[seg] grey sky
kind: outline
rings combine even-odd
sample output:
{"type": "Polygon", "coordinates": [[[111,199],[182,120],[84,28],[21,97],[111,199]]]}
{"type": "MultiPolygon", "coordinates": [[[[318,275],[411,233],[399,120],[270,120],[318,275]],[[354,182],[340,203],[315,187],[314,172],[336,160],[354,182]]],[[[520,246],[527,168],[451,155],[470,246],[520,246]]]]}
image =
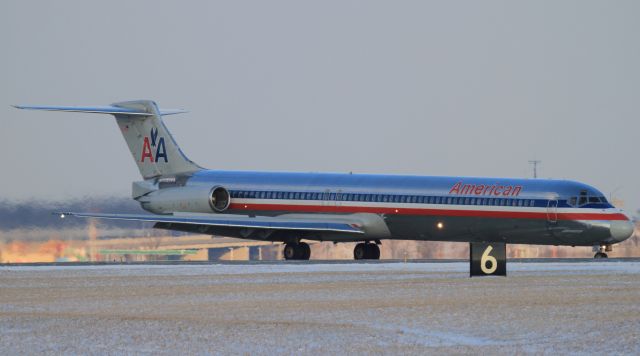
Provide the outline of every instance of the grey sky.
{"type": "Polygon", "coordinates": [[[21,199],[37,196],[56,199],[89,195],[129,195],[131,181],[141,178],[112,118],[100,115],[23,112],[8,107],[13,104],[103,105],[122,100],[154,98],[161,107],[189,109],[189,114],[169,117],[165,121],[186,154],[201,165],[215,169],[359,172],[521,177],[532,175],[527,160],[541,158],[540,176],[581,180],[623,199],[631,212],[640,207],[636,138],[640,127],[640,1],[557,1],[505,2],[351,1],[160,2],[156,1],[4,1],[0,5],[0,165],[3,169],[0,198],[21,199]]]}

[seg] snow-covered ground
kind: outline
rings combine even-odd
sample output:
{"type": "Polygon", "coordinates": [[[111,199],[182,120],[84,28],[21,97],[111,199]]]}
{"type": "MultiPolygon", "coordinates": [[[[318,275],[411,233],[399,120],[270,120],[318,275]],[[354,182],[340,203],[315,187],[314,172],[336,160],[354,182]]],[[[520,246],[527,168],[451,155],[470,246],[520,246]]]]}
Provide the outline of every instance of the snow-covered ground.
{"type": "Polygon", "coordinates": [[[77,353],[222,354],[325,354],[329,353],[350,354],[499,353],[595,353],[640,354],[640,262],[597,262],[571,263],[508,263],[508,277],[468,278],[468,263],[385,263],[214,265],[33,267],[0,267],[0,354],[77,353]]]}

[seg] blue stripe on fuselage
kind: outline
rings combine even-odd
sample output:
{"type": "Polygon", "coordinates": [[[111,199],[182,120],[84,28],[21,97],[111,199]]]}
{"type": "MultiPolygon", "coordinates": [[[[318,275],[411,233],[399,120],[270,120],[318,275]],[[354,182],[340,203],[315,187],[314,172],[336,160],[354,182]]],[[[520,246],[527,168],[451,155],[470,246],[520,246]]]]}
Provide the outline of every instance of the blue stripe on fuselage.
{"type": "MultiPolygon", "coordinates": [[[[349,194],[381,194],[405,196],[423,196],[520,199],[535,200],[535,207],[546,207],[550,199],[558,200],[558,207],[572,207],[567,202],[570,197],[579,195],[581,191],[586,191],[589,196],[604,196],[597,189],[580,182],[565,180],[531,179],[463,177],[388,175],[329,173],[254,172],[232,171],[218,171],[208,170],[195,173],[188,181],[188,185],[221,185],[232,191],[266,191],[336,193],[349,194]],[[451,190],[458,183],[475,186],[488,185],[522,187],[517,196],[508,195],[474,194],[450,194],[451,190]]],[[[611,204],[587,204],[584,208],[611,208],[611,204]]]]}

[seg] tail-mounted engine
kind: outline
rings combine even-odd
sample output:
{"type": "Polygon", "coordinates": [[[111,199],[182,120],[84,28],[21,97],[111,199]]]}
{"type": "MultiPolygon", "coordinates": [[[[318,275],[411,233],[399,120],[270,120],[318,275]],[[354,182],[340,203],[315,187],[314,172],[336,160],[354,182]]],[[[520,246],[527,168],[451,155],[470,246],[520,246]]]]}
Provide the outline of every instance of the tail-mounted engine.
{"type": "Polygon", "coordinates": [[[141,204],[143,209],[158,214],[167,214],[175,212],[186,212],[209,213],[213,212],[220,213],[225,211],[230,207],[231,200],[229,191],[224,186],[204,187],[182,186],[180,187],[174,187],[157,190],[146,195],[142,196],[137,199],[141,204]]]}
{"type": "Polygon", "coordinates": [[[212,209],[216,212],[221,212],[225,211],[229,207],[231,199],[230,200],[230,195],[227,189],[221,186],[217,186],[212,188],[209,197],[209,202],[212,209]]]}

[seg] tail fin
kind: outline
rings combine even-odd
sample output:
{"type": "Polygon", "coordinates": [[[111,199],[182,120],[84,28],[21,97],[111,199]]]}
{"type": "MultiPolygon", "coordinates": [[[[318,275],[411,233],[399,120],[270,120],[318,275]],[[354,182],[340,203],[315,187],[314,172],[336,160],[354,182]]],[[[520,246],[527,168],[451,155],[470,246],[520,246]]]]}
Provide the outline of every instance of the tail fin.
{"type": "Polygon", "coordinates": [[[181,110],[160,110],[154,101],[145,100],[115,103],[110,106],[96,107],[43,106],[14,106],[19,109],[78,112],[111,114],[115,116],[117,123],[143,178],[147,179],[156,177],[195,172],[203,168],[190,160],[184,155],[164,124],[161,116],[185,112],[181,110]]]}

